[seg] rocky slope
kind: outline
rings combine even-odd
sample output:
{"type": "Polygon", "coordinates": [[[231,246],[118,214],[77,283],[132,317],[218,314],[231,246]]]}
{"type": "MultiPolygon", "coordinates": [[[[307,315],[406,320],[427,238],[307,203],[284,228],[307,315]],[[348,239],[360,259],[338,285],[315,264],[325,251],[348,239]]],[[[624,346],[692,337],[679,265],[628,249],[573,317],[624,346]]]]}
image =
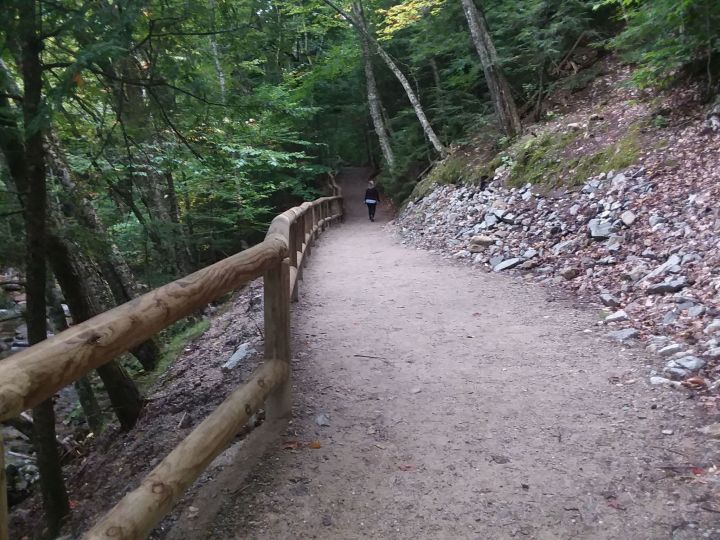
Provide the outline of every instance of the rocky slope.
{"type": "Polygon", "coordinates": [[[523,272],[545,285],[566,288],[605,307],[600,323],[611,338],[623,341],[641,339],[663,359],[651,383],[694,388],[720,387],[720,147],[720,136],[704,118],[697,89],[676,90],[659,97],[649,96],[621,84],[630,71],[620,67],[595,82],[581,99],[577,110],[549,124],[531,127],[529,131],[568,142],[573,152],[582,154],[582,146],[606,149],[640,126],[632,165],[621,170],[602,170],[619,153],[615,145],[611,160],[578,159],[563,148],[545,179],[538,167],[548,161],[544,155],[529,163],[534,170],[518,172],[521,153],[506,152],[490,179],[477,183],[438,186],[425,196],[408,203],[395,223],[406,242],[441,252],[485,270],[523,272]],[[600,168],[582,182],[569,184],[557,175],[580,172],[587,163],[600,168]],[[524,176],[532,176],[536,183],[518,183],[524,176]],[[573,160],[573,167],[563,168],[563,162],[573,160]],[[605,124],[593,128],[596,119],[605,124]]]}

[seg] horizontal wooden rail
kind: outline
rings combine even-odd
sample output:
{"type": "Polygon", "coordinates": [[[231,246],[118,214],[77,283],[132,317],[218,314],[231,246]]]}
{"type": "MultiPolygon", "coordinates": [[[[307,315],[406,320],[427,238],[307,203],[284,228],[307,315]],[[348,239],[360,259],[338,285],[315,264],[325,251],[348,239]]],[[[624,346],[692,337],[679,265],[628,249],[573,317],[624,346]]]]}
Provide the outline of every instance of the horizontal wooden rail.
{"type": "Polygon", "coordinates": [[[162,287],[72,327],[60,334],[0,361],[0,420],[9,419],[37,405],[91,370],[106,363],[215,299],[247,282],[260,276],[268,269],[276,265],[286,256],[287,248],[285,239],[273,235],[262,243],[162,287]]]}
{"type": "MultiPolygon", "coordinates": [[[[57,391],[219,297],[260,276],[264,276],[265,361],[248,382],[236,390],[198,426],[146,477],[138,488],[128,494],[83,537],[90,539],[142,539],[166,515],[187,488],[228,444],[254,412],[265,404],[267,418],[280,418],[290,413],[290,299],[296,300],[303,267],[319,234],[330,224],[343,219],[343,201],[339,187],[331,174],[327,183],[333,194],[288,210],[275,217],[269,227],[264,242],[90,319],[0,362],[0,420],[11,418],[51,397],[57,391]]],[[[0,494],[0,540],[7,538],[7,506],[0,494]]],[[[4,476],[0,473],[0,491],[5,492],[4,476]]]]}
{"type": "Polygon", "coordinates": [[[227,398],[201,423],[157,466],[150,472],[136,489],[124,496],[107,515],[83,536],[85,540],[146,538],[156,524],[167,514],[189,486],[228,445],[240,429],[263,404],[265,399],[275,386],[288,377],[288,362],[273,360],[267,361],[258,367],[249,381],[237,389],[227,398]]]}

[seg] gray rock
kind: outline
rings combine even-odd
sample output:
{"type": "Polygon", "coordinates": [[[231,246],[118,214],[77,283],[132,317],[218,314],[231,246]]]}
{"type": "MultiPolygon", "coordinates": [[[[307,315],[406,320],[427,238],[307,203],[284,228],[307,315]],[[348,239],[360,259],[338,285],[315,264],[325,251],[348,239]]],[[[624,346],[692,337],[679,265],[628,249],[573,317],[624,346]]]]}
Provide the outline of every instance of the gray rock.
{"type": "Polygon", "coordinates": [[[503,262],[504,258],[501,256],[492,256],[489,261],[489,265],[493,268],[503,262]]]}
{"type": "Polygon", "coordinates": [[[635,214],[631,211],[629,210],[624,212],[623,212],[620,217],[620,218],[622,222],[626,227],[630,227],[636,220],[637,218],[635,214]]]}
{"type": "Polygon", "coordinates": [[[566,240],[555,244],[552,248],[553,254],[558,255],[567,252],[575,248],[576,244],[576,240],[566,240]]]}
{"type": "Polygon", "coordinates": [[[705,312],[706,310],[705,306],[699,305],[695,305],[697,306],[690,307],[688,310],[688,314],[690,317],[697,318],[701,317],[705,312]]]}
{"type": "Polygon", "coordinates": [[[246,342],[239,346],[238,348],[228,360],[222,365],[221,370],[224,371],[229,371],[235,368],[239,363],[250,355],[254,350],[249,342],[246,342]]]}
{"type": "Polygon", "coordinates": [[[523,258],[527,259],[531,259],[537,256],[538,255],[538,251],[533,248],[528,248],[523,254],[523,258]]]}
{"type": "Polygon", "coordinates": [[[654,227],[659,224],[667,222],[665,218],[659,215],[655,214],[652,214],[649,219],[649,223],[651,227],[654,227]]]}
{"type": "Polygon", "coordinates": [[[485,247],[495,244],[496,240],[495,238],[487,235],[479,235],[473,236],[470,240],[470,245],[477,245],[485,247]]]}
{"type": "Polygon", "coordinates": [[[678,320],[679,316],[679,312],[676,310],[672,310],[670,311],[669,311],[664,315],[662,320],[662,324],[666,326],[674,323],[678,320]]]}
{"type": "Polygon", "coordinates": [[[489,228],[491,228],[498,224],[499,219],[492,213],[489,213],[485,215],[484,220],[485,225],[489,228]]]}
{"type": "Polygon", "coordinates": [[[668,258],[666,262],[657,267],[645,276],[643,280],[650,280],[658,276],[665,274],[669,268],[680,265],[681,259],[678,255],[674,254],[668,258]]]}
{"type": "Polygon", "coordinates": [[[624,329],[610,332],[606,335],[610,338],[620,342],[624,342],[631,339],[635,339],[639,336],[639,332],[636,329],[630,328],[624,329]]]}
{"type": "Polygon", "coordinates": [[[604,320],[605,323],[619,322],[628,320],[628,315],[624,310],[620,310],[607,316],[604,320]]]}
{"type": "Polygon", "coordinates": [[[705,355],[709,357],[709,358],[716,359],[720,358],[720,347],[715,347],[706,351],[705,355]]]}
{"type": "Polygon", "coordinates": [[[453,258],[458,259],[467,258],[470,254],[471,253],[467,250],[460,250],[453,255],[453,258]]]}
{"type": "Polygon", "coordinates": [[[516,216],[513,214],[509,212],[505,212],[499,219],[503,222],[510,225],[514,225],[516,221],[516,216]]]}
{"type": "Polygon", "coordinates": [[[648,294],[662,294],[679,292],[687,286],[687,279],[683,276],[675,279],[667,280],[661,283],[649,286],[646,290],[648,294]]]}
{"type": "Polygon", "coordinates": [[[673,355],[684,350],[684,348],[681,344],[674,343],[661,348],[657,353],[662,357],[668,357],[673,355]]]}
{"type": "Polygon", "coordinates": [[[704,367],[706,363],[705,361],[695,356],[689,355],[672,361],[676,365],[672,367],[678,367],[686,369],[692,371],[696,371],[704,367]]]}
{"type": "Polygon", "coordinates": [[[608,307],[617,307],[620,305],[620,301],[616,297],[611,294],[607,293],[602,293],[600,297],[602,304],[608,307]]]}
{"type": "Polygon", "coordinates": [[[493,271],[498,272],[508,269],[514,268],[523,262],[523,258],[511,258],[513,259],[508,259],[501,262],[493,267],[493,271]]]}
{"type": "Polygon", "coordinates": [[[321,427],[325,427],[330,426],[330,422],[328,417],[325,413],[321,413],[316,416],[315,421],[316,424],[321,427]]]}
{"type": "Polygon", "coordinates": [[[714,335],[712,334],[720,333],[720,319],[715,319],[705,327],[704,332],[705,334],[714,335]]]}
{"type": "Polygon", "coordinates": [[[593,219],[588,222],[588,232],[591,239],[598,240],[604,240],[610,237],[614,231],[612,222],[607,220],[593,219]]]}
{"type": "Polygon", "coordinates": [[[680,384],[670,379],[664,377],[656,376],[652,376],[650,379],[650,384],[656,386],[660,385],[674,387],[680,387],[680,384]]]}
{"type": "Polygon", "coordinates": [[[663,370],[663,372],[670,376],[673,379],[677,380],[681,380],[686,378],[690,376],[692,372],[686,369],[678,367],[668,367],[663,370]]]}
{"type": "Polygon", "coordinates": [[[576,267],[565,267],[560,271],[560,275],[567,280],[571,280],[577,278],[581,274],[581,270],[576,267]]]}

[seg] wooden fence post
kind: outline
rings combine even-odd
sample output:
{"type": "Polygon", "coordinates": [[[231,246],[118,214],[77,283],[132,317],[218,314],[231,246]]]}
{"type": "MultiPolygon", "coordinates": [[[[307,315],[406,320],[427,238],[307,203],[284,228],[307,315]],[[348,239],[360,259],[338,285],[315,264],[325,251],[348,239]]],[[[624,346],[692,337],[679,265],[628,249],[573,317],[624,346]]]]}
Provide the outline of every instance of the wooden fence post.
{"type": "MultiPolygon", "coordinates": [[[[304,259],[304,255],[305,233],[304,235],[306,214],[304,212],[297,220],[295,224],[296,243],[298,251],[302,254],[302,258],[304,259]]],[[[299,266],[298,271],[299,279],[302,279],[302,268],[303,264],[301,263],[299,266]]]]}
{"type": "Polygon", "coordinates": [[[0,540],[9,540],[9,521],[8,508],[7,491],[6,472],[4,458],[4,447],[2,435],[0,432],[0,540]]]}
{"type": "Polygon", "coordinates": [[[311,254],[313,238],[312,237],[312,232],[314,224],[314,206],[309,206],[306,211],[304,222],[304,237],[306,240],[305,252],[304,256],[310,256],[311,254]]]}
{"type": "Polygon", "coordinates": [[[276,360],[286,363],[288,376],[268,397],[266,401],[266,418],[271,419],[285,418],[290,415],[292,403],[291,388],[290,357],[290,319],[289,310],[290,306],[289,289],[289,260],[285,259],[279,264],[264,274],[264,311],[265,333],[265,361],[276,360]]]}

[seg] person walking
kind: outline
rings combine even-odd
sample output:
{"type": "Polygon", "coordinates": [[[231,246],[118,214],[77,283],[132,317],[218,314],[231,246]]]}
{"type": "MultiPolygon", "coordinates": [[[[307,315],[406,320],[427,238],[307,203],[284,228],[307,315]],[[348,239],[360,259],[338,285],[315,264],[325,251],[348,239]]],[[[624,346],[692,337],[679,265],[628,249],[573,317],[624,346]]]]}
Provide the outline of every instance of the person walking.
{"type": "Polygon", "coordinates": [[[375,214],[377,205],[380,200],[379,193],[372,179],[368,184],[365,194],[365,202],[368,208],[369,216],[370,221],[374,222],[375,214]]]}

